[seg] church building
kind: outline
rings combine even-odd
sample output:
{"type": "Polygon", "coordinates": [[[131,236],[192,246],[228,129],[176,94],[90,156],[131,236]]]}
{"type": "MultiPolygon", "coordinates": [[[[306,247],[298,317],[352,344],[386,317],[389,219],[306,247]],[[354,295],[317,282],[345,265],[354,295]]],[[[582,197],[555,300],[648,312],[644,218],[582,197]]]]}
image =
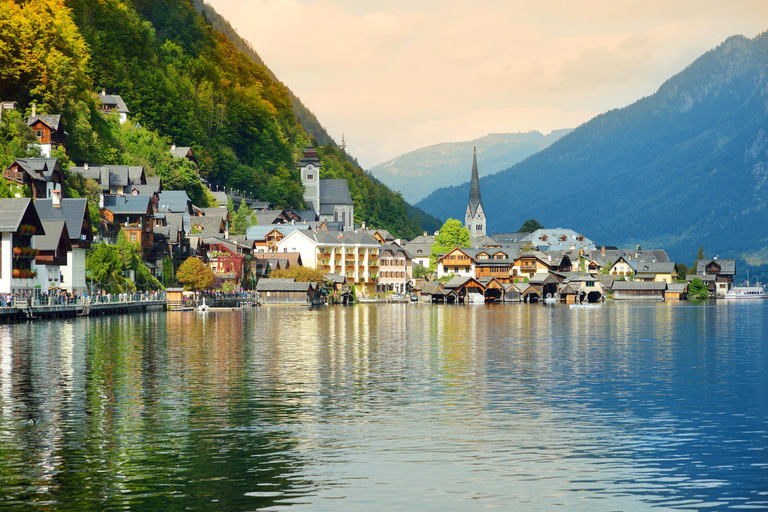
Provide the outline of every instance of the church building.
{"type": "Polygon", "coordinates": [[[310,209],[314,210],[319,221],[336,222],[341,224],[343,231],[350,231],[354,229],[354,204],[351,197],[346,179],[319,179],[321,162],[317,156],[317,152],[310,143],[305,150],[299,165],[302,182],[305,188],[304,199],[310,209]]]}
{"type": "Polygon", "coordinates": [[[471,237],[486,236],[486,226],[487,224],[484,210],[481,199],[476,153],[476,145],[474,149],[472,170],[470,188],[470,195],[465,218],[465,225],[469,232],[471,237]]]}

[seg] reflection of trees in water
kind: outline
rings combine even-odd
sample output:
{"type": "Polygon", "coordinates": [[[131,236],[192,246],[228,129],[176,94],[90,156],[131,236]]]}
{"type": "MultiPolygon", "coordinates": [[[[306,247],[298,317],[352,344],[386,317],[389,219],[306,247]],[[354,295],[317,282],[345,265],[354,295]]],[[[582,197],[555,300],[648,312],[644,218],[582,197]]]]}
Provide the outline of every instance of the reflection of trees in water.
{"type": "Polygon", "coordinates": [[[248,372],[249,341],[243,338],[243,320],[232,313],[225,321],[201,321],[175,313],[111,317],[69,322],[74,331],[69,340],[60,338],[61,323],[41,322],[11,327],[13,368],[12,383],[14,405],[10,414],[0,415],[0,430],[9,434],[0,438],[0,480],[4,503],[28,507],[49,505],[56,509],[95,510],[127,506],[146,510],[223,508],[256,509],[311,490],[311,483],[296,478],[302,463],[291,455],[297,443],[280,424],[296,420],[296,407],[253,390],[253,380],[259,378],[248,372]]]}

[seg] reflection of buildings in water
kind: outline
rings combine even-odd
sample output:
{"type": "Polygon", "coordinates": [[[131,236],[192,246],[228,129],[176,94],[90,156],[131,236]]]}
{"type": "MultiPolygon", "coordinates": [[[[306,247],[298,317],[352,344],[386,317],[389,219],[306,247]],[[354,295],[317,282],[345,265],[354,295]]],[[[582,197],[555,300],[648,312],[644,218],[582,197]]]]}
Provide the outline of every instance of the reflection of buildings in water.
{"type": "Polygon", "coordinates": [[[12,393],[13,379],[12,375],[13,345],[13,338],[11,334],[12,326],[0,326],[0,396],[2,399],[2,410],[3,418],[10,418],[13,412],[12,401],[12,393]]]}

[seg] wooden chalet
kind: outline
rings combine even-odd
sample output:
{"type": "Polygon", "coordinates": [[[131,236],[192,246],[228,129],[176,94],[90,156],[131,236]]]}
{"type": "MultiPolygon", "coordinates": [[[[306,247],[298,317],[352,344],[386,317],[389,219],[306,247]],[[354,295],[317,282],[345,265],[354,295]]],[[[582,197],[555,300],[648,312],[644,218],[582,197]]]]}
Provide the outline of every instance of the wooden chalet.
{"type": "Polygon", "coordinates": [[[480,277],[477,281],[483,286],[483,295],[486,302],[503,302],[505,290],[504,283],[491,276],[480,277]]]}
{"type": "Polygon", "coordinates": [[[154,212],[150,196],[139,196],[127,195],[113,196],[104,196],[104,206],[101,210],[101,236],[116,241],[119,231],[124,230],[129,241],[140,245],[143,250],[148,250],[152,247],[154,235],[153,230],[153,222],[154,212]]]}
{"type": "Polygon", "coordinates": [[[614,300],[659,300],[663,301],[665,298],[665,293],[668,285],[665,281],[659,282],[623,281],[614,281],[612,288],[614,300]]]}
{"type": "Polygon", "coordinates": [[[497,248],[483,248],[476,253],[475,260],[475,278],[479,280],[491,277],[495,279],[502,284],[506,284],[511,282],[512,267],[513,261],[505,251],[497,248]]]}
{"type": "Polygon", "coordinates": [[[441,283],[437,282],[427,282],[421,289],[419,293],[419,301],[427,301],[435,303],[442,303],[446,302],[447,296],[447,292],[441,283]]]}
{"type": "Polygon", "coordinates": [[[665,293],[665,300],[687,300],[688,287],[688,283],[671,283],[673,284],[668,284],[665,293]]]}
{"type": "Polygon", "coordinates": [[[57,158],[20,158],[15,160],[8,168],[4,170],[3,177],[7,180],[20,185],[30,185],[34,198],[50,198],[53,190],[61,190],[64,179],[64,175],[57,158]]]}
{"type": "Polygon", "coordinates": [[[27,124],[33,131],[38,142],[41,152],[44,157],[50,158],[53,150],[59,146],[63,146],[66,133],[61,119],[61,115],[38,115],[36,111],[36,107],[33,103],[32,108],[32,114],[27,120],[27,124]]]}
{"type": "Polygon", "coordinates": [[[324,301],[320,291],[320,287],[318,283],[314,282],[297,282],[293,279],[261,279],[255,288],[260,294],[259,302],[263,305],[294,305],[309,306],[322,305],[324,301]]]}
{"type": "MultiPolygon", "coordinates": [[[[716,259],[701,259],[697,260],[695,277],[702,278],[702,276],[710,276],[714,277],[714,286],[709,292],[718,295],[723,295],[732,287],[734,278],[736,271],[736,263],[735,259],[716,259]]],[[[705,280],[709,287],[710,280],[705,280]]]]}

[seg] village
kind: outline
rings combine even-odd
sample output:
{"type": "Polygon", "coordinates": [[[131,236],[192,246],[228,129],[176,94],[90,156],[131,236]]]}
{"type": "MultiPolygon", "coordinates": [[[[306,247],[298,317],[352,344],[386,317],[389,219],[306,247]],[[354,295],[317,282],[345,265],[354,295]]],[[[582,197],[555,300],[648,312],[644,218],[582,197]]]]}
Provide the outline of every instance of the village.
{"type": "MultiPolygon", "coordinates": [[[[481,198],[476,152],[471,166],[470,195],[463,224],[469,232],[469,245],[433,255],[436,234],[426,233],[410,241],[395,238],[386,230],[355,223],[355,206],[345,179],[320,179],[322,163],[310,143],[298,163],[307,210],[273,209],[270,204],[234,190],[214,190],[201,180],[219,204],[209,208],[197,208],[184,190],[164,190],[162,178],[147,175],[143,166],[81,164],[69,169],[69,175],[78,175],[99,189],[99,224],[94,227],[87,199],[64,197],[65,174],[53,150],[64,146],[66,135],[60,115],[38,115],[33,104],[27,124],[37,137],[40,158],[18,158],[3,171],[3,178],[17,190],[16,198],[0,199],[0,304],[8,309],[47,306],[62,298],[82,305],[106,294],[86,267],[87,254],[99,244],[115,245],[121,233],[140,250],[142,262],[155,278],[164,283],[175,274],[174,263],[196,257],[216,276],[220,291],[245,293],[258,304],[318,305],[330,302],[393,300],[451,303],[515,302],[538,303],[598,304],[606,300],[687,300],[691,282],[706,286],[709,297],[723,296],[734,285],[735,259],[700,259],[685,277],[663,249],[625,248],[596,244],[585,235],[566,228],[538,229],[531,232],[486,233],[487,221],[481,198]],[[273,272],[304,266],[322,271],[324,281],[298,282],[292,278],[269,278],[273,272]],[[249,225],[245,234],[230,234],[233,218],[227,202],[247,205],[249,225]]],[[[121,123],[127,122],[129,110],[120,95],[97,94],[104,115],[118,115],[121,123]]],[[[192,292],[170,287],[162,299],[171,306],[183,305],[192,292]]],[[[170,146],[170,154],[198,166],[192,147],[170,146]]],[[[1,112],[17,109],[13,102],[3,102],[1,112]]]]}

